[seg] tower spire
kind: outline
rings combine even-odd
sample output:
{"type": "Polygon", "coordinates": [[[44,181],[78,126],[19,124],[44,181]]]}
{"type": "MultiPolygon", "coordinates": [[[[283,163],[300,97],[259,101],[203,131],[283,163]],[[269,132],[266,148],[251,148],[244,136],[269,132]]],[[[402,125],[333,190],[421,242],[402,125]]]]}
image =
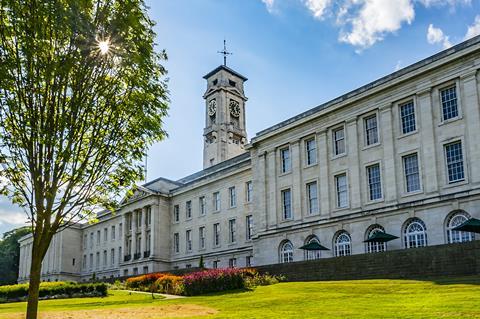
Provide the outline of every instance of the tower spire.
{"type": "Polygon", "coordinates": [[[224,66],[228,65],[227,64],[227,56],[229,55],[231,55],[234,54],[228,51],[227,50],[226,45],[226,41],[224,38],[224,46],[223,51],[217,51],[218,53],[223,55],[224,62],[224,66]]]}

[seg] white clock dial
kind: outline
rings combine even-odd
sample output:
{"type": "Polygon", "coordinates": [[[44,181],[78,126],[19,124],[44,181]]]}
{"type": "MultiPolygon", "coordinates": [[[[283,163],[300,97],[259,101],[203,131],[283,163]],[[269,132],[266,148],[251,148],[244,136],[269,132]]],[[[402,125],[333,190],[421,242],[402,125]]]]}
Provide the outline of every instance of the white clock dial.
{"type": "Polygon", "coordinates": [[[215,115],[216,111],[216,100],[214,99],[212,100],[208,103],[208,115],[211,116],[215,115]]]}
{"type": "Polygon", "coordinates": [[[238,102],[234,100],[231,100],[229,104],[230,110],[231,115],[234,117],[239,117],[240,115],[240,107],[238,102]]]}

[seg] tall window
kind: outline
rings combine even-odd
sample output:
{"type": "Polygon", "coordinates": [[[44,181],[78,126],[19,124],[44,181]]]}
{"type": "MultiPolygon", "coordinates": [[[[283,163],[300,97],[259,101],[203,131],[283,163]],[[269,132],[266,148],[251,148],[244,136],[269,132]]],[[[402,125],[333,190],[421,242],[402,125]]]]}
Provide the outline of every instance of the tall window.
{"type": "MultiPolygon", "coordinates": [[[[368,242],[366,243],[365,244],[366,248],[366,252],[369,253],[382,252],[386,250],[386,243],[382,242],[368,242]]],[[[366,233],[366,239],[370,238],[372,236],[376,233],[381,232],[385,232],[384,228],[382,226],[378,225],[373,225],[368,228],[368,229],[366,233]]]]}
{"type": "Polygon", "coordinates": [[[291,165],[290,150],[289,148],[285,148],[280,150],[281,164],[281,172],[284,173],[289,172],[291,169],[291,165]]]}
{"type": "MultiPolygon", "coordinates": [[[[305,259],[308,260],[313,260],[320,259],[321,255],[321,251],[319,250],[306,250],[305,253],[305,259]]],[[[320,243],[317,237],[316,236],[312,236],[306,240],[305,244],[315,243],[320,244],[320,243]]]]}
{"type": "Polygon", "coordinates": [[[369,195],[369,200],[377,200],[382,198],[382,190],[381,181],[380,168],[379,164],[373,164],[375,165],[368,166],[367,169],[367,176],[369,195]]]}
{"type": "Polygon", "coordinates": [[[120,223],[119,226],[119,238],[121,239],[123,235],[123,223],[120,223]]]}
{"type": "Polygon", "coordinates": [[[378,134],[377,119],[376,115],[374,115],[367,118],[365,118],[364,123],[365,127],[366,145],[370,145],[378,143],[378,134]]]}
{"type": "Polygon", "coordinates": [[[99,269],[100,267],[100,252],[96,252],[96,268],[99,269]]]}
{"type": "Polygon", "coordinates": [[[462,149],[462,144],[459,140],[458,142],[452,143],[445,146],[445,152],[447,168],[448,178],[448,183],[454,183],[459,181],[463,181],[465,177],[464,174],[464,167],[462,149]]]}
{"type": "Polygon", "coordinates": [[[292,219],[292,215],[291,198],[291,190],[289,189],[285,189],[287,190],[282,190],[281,193],[282,207],[283,217],[285,220],[292,219]]]}
{"type": "Polygon", "coordinates": [[[280,246],[280,263],[286,263],[293,262],[293,246],[291,242],[289,241],[284,241],[280,246]]]}
{"type": "Polygon", "coordinates": [[[220,202],[220,194],[219,192],[215,192],[214,194],[213,192],[213,203],[214,211],[219,211],[221,207],[219,206],[221,205],[220,202]]]}
{"type": "Polygon", "coordinates": [[[348,191],[347,178],[346,174],[341,174],[336,176],[335,175],[335,179],[337,198],[336,197],[337,203],[337,207],[340,208],[344,208],[348,206],[348,191]]]}
{"type": "Polygon", "coordinates": [[[246,239],[249,240],[252,238],[253,232],[253,217],[252,215],[248,215],[247,217],[246,215],[246,239]]]}
{"type": "Polygon", "coordinates": [[[106,267],[108,262],[107,251],[108,250],[104,250],[103,253],[103,266],[106,267]]]}
{"type": "Polygon", "coordinates": [[[186,219],[188,219],[192,218],[192,203],[191,201],[187,201],[186,204],[186,219]]]}
{"type": "Polygon", "coordinates": [[[173,216],[174,222],[179,222],[179,205],[175,205],[174,208],[173,212],[173,216]]]}
{"type": "Polygon", "coordinates": [[[82,264],[82,269],[84,269],[84,271],[87,267],[87,255],[83,255],[82,264]]]}
{"type": "Polygon", "coordinates": [[[116,236],[116,228],[113,224],[113,226],[111,226],[111,240],[114,241],[116,236]]]}
{"type": "Polygon", "coordinates": [[[229,190],[229,199],[230,207],[236,207],[236,191],[235,187],[230,187],[229,190]]]}
{"type": "Polygon", "coordinates": [[[445,121],[458,116],[458,106],[457,101],[456,86],[452,86],[447,88],[440,91],[441,100],[442,106],[442,110],[443,120],[445,121]]]}
{"type": "Polygon", "coordinates": [[[113,266],[115,263],[115,250],[113,247],[111,250],[111,265],[113,266]]]}
{"type": "Polygon", "coordinates": [[[235,243],[236,241],[236,221],[235,219],[231,219],[230,221],[229,219],[229,242],[231,243],[235,243]]]}
{"type": "Polygon", "coordinates": [[[148,206],[146,209],[145,224],[148,228],[151,224],[151,214],[152,210],[151,206],[148,206]]]}
{"type": "Polygon", "coordinates": [[[179,233],[174,233],[174,251],[175,253],[179,253],[179,233]]]}
{"type": "Polygon", "coordinates": [[[187,230],[186,233],[186,251],[191,251],[192,249],[192,243],[191,230],[187,230]]]}
{"type": "Polygon", "coordinates": [[[100,245],[101,239],[101,231],[99,230],[97,230],[96,244],[99,245],[100,245]]]}
{"type": "Polygon", "coordinates": [[[217,247],[220,245],[220,225],[219,223],[215,223],[213,226],[214,240],[214,246],[217,247]]]}
{"type": "Polygon", "coordinates": [[[427,245],[427,238],[426,227],[423,221],[417,218],[412,218],[414,219],[409,220],[406,225],[404,229],[404,240],[405,248],[409,248],[422,247],[427,245]]]}
{"type": "Polygon", "coordinates": [[[122,255],[122,247],[119,247],[118,250],[118,263],[121,263],[122,261],[123,256],[122,255]]]}
{"type": "Polygon", "coordinates": [[[416,130],[415,109],[413,100],[401,105],[400,106],[400,115],[401,119],[402,133],[405,134],[412,132],[416,130]]]}
{"type": "Polygon", "coordinates": [[[317,163],[317,159],[316,142],[314,138],[310,139],[305,141],[306,155],[306,164],[308,165],[312,165],[317,163]]]}
{"type": "Polygon", "coordinates": [[[91,253],[89,257],[90,257],[89,260],[89,269],[93,269],[93,253],[91,253]]]}
{"type": "Polygon", "coordinates": [[[83,243],[84,249],[87,249],[88,242],[88,238],[87,234],[85,234],[83,239],[83,243]]]}
{"type": "Polygon", "coordinates": [[[418,156],[415,152],[415,154],[408,155],[403,157],[404,173],[405,174],[406,190],[408,192],[414,192],[420,190],[420,182],[419,171],[418,160],[418,156]]]}
{"type": "Polygon", "coordinates": [[[206,244],[205,239],[205,227],[203,226],[199,228],[199,247],[200,249],[204,249],[206,244]]]}
{"type": "Polygon", "coordinates": [[[474,240],[474,234],[470,232],[456,231],[452,229],[462,224],[467,221],[470,217],[467,213],[463,212],[459,212],[452,214],[448,217],[446,225],[447,229],[446,228],[447,234],[447,243],[455,243],[466,242],[474,240]]]}
{"type": "Polygon", "coordinates": [[[230,258],[229,261],[229,268],[236,268],[237,261],[236,258],[230,258]]]}
{"type": "Polygon", "coordinates": [[[199,201],[200,215],[202,216],[206,214],[206,201],[205,196],[201,196],[199,199],[199,201]]]}
{"type": "Polygon", "coordinates": [[[108,241],[108,228],[104,228],[104,242],[108,241]]]}
{"type": "Polygon", "coordinates": [[[318,201],[318,197],[317,182],[307,183],[307,187],[308,207],[308,211],[310,215],[315,214],[319,212],[318,201]]]}
{"type": "Polygon", "coordinates": [[[344,127],[342,127],[337,129],[333,130],[333,138],[334,154],[336,155],[340,155],[345,153],[346,152],[345,143],[345,134],[344,127]]]}
{"type": "Polygon", "coordinates": [[[246,202],[251,202],[252,200],[253,190],[253,186],[252,181],[248,181],[247,183],[246,181],[246,202]]]}
{"type": "Polygon", "coordinates": [[[246,267],[252,267],[253,265],[253,256],[249,255],[250,256],[246,256],[246,267]]]}
{"type": "Polygon", "coordinates": [[[343,231],[336,236],[334,243],[334,246],[335,256],[346,256],[351,254],[351,238],[350,236],[347,232],[343,231]]]}

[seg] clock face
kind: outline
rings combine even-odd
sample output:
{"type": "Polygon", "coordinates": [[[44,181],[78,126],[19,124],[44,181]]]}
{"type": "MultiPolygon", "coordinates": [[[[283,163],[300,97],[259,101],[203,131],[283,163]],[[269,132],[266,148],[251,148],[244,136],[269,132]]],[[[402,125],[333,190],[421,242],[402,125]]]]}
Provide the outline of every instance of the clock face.
{"type": "Polygon", "coordinates": [[[213,100],[209,101],[208,106],[208,115],[211,116],[215,115],[216,111],[216,101],[215,99],[211,99],[213,100]]]}
{"type": "Polygon", "coordinates": [[[240,109],[239,102],[235,101],[236,100],[231,100],[229,104],[230,110],[231,115],[234,117],[239,117],[240,115],[240,109]]]}

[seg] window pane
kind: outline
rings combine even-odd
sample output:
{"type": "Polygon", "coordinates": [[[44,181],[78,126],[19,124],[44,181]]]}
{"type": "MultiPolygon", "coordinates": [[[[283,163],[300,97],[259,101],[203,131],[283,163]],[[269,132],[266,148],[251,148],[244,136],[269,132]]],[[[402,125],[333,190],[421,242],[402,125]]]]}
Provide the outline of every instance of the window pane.
{"type": "Polygon", "coordinates": [[[338,129],[333,132],[334,144],[334,153],[335,155],[339,155],[345,153],[345,143],[344,128],[339,128],[341,129],[338,129]]]}
{"type": "Polygon", "coordinates": [[[282,195],[283,215],[284,219],[290,219],[292,218],[291,205],[291,191],[289,190],[284,190],[283,192],[282,190],[282,195]]]}
{"type": "Polygon", "coordinates": [[[376,143],[378,142],[377,121],[376,115],[365,119],[365,123],[366,143],[367,145],[371,145],[376,143]]]}
{"type": "Polygon", "coordinates": [[[290,152],[288,148],[284,149],[283,149],[279,152],[281,152],[281,169],[282,173],[289,172],[291,168],[290,156],[290,152]]]}
{"type": "Polygon", "coordinates": [[[315,182],[307,184],[308,208],[309,212],[309,214],[313,214],[318,213],[318,199],[317,184],[318,183],[315,182]]]}
{"type": "Polygon", "coordinates": [[[450,183],[464,180],[464,166],[463,161],[462,146],[460,141],[455,143],[451,144],[445,146],[446,160],[447,163],[448,179],[450,183]]]}
{"type": "Polygon", "coordinates": [[[442,108],[443,119],[444,121],[458,116],[458,109],[457,102],[456,87],[454,86],[449,88],[445,89],[440,92],[441,96],[442,108]]]}
{"type": "Polygon", "coordinates": [[[369,198],[370,200],[374,200],[381,199],[382,197],[381,183],[380,168],[378,164],[367,167],[368,186],[369,188],[369,198]]]}
{"type": "Polygon", "coordinates": [[[418,164],[418,158],[417,154],[413,154],[413,155],[406,156],[403,158],[404,166],[404,171],[406,183],[406,190],[407,192],[411,192],[420,190],[420,182],[418,164]]]}
{"type": "Polygon", "coordinates": [[[315,164],[317,161],[316,147],[316,143],[315,139],[310,139],[305,142],[306,148],[306,164],[309,165],[315,164]]]}
{"type": "Polygon", "coordinates": [[[339,175],[334,179],[336,179],[337,197],[337,206],[340,208],[348,206],[348,194],[347,181],[346,174],[341,174],[343,175],[339,175]]]}
{"type": "Polygon", "coordinates": [[[416,130],[415,115],[415,110],[413,101],[408,102],[408,103],[401,105],[400,109],[401,115],[402,133],[405,134],[416,130]]]}

